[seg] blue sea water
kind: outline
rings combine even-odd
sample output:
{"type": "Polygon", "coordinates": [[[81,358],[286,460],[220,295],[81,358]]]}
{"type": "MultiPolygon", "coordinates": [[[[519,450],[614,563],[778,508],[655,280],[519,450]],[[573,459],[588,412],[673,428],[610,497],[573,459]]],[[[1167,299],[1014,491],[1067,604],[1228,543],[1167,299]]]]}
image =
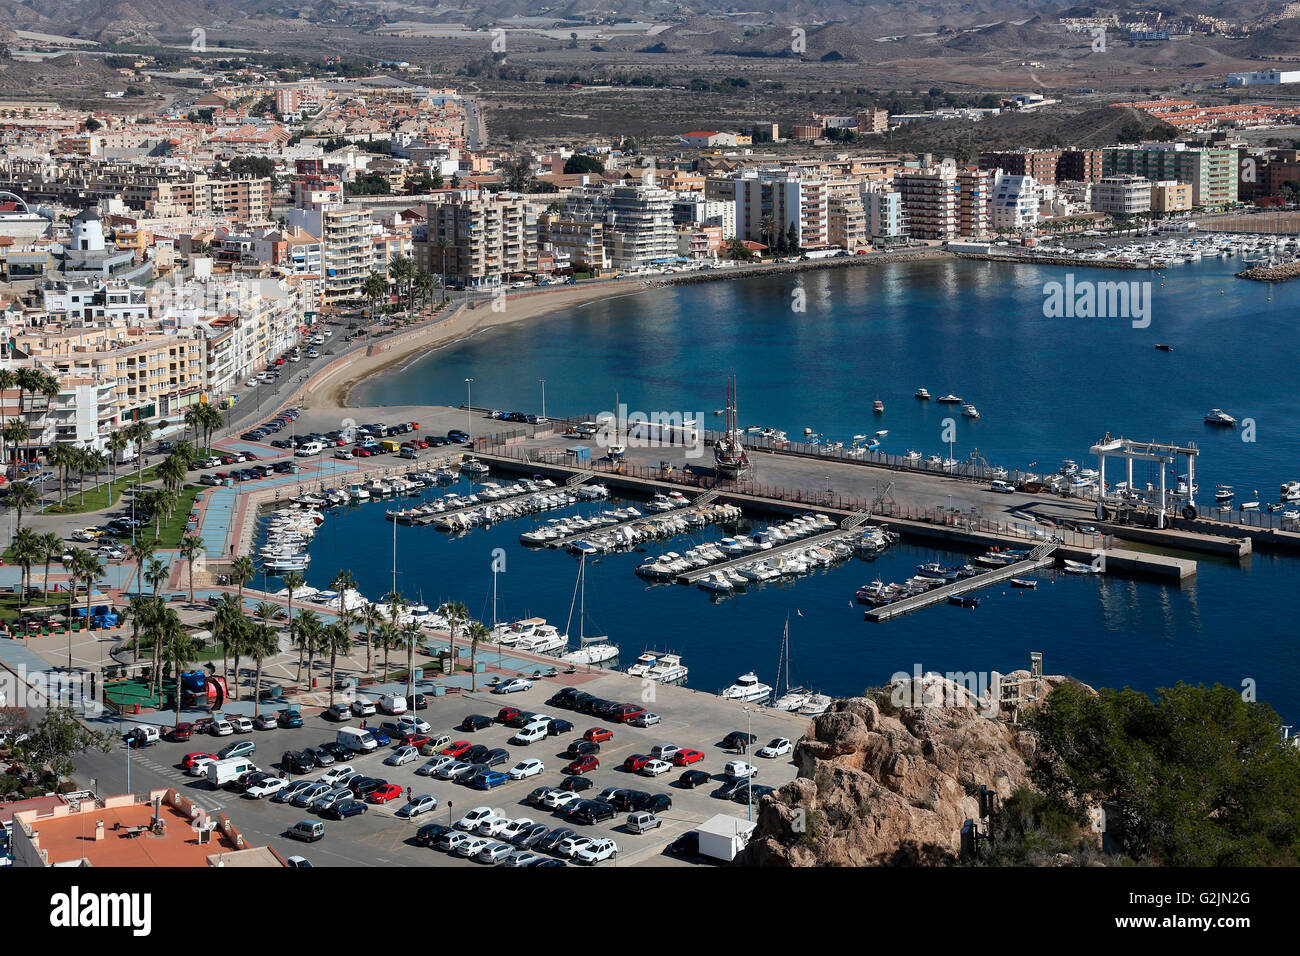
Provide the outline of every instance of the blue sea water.
{"type": "MultiPolygon", "coordinates": [[[[939,260],[669,288],[597,303],[531,323],[491,330],[364,386],[356,397],[359,404],[458,403],[466,375],[475,378],[474,404],[536,410],[544,377],[548,413],[587,414],[613,407],[615,393],[631,408],[709,414],[724,403],[724,375],[737,373],[742,424],[772,425],[798,437],[806,426],[835,440],[888,427],[887,451],[941,452],[940,421],[950,410],[911,398],[918,385],[938,396],[952,391],[981,409],[979,421],[958,420],[957,458],[975,450],[995,465],[1053,470],[1063,458],[1086,459],[1087,448],[1104,434],[1199,444],[1198,479],[1203,491],[1222,481],[1274,501],[1279,483],[1300,477],[1300,434],[1294,388],[1294,321],[1300,286],[1267,286],[1234,279],[1237,260],[1207,260],[1158,274],[1071,268],[1076,281],[1151,281],[1151,323],[1141,329],[1125,318],[1053,319],[1043,315],[1044,283],[1063,280],[1067,269],[939,260]],[[1214,405],[1253,422],[1253,438],[1203,425],[1203,415],[1214,405]],[[886,404],[883,422],[870,411],[876,397],[886,404]],[[801,290],[807,310],[791,310],[801,290]]],[[[1122,579],[1057,577],[1033,592],[992,590],[977,610],[937,607],[882,625],[867,624],[851,597],[864,581],[902,579],[934,550],[902,545],[870,564],[860,561],[715,603],[700,589],[645,585],[632,571],[642,554],[609,555],[589,566],[587,633],[607,634],[623,648],[625,663],[646,647],[670,648],[684,655],[694,688],[717,690],[752,668],[768,682],[774,679],[784,621],[790,617],[793,679],[833,694],[851,694],[918,666],[939,671],[1006,670],[1027,665],[1029,650],[1043,651],[1048,673],[1069,673],[1091,684],[1152,689],[1182,680],[1257,685],[1258,696],[1293,718],[1300,704],[1289,604],[1300,561],[1257,554],[1242,566],[1201,558],[1196,581],[1180,588],[1122,579]]],[[[430,604],[459,598],[477,615],[490,615],[490,550],[505,547],[509,566],[499,582],[501,619],[538,613],[561,625],[569,613],[577,564],[562,552],[530,552],[516,543],[528,520],[451,538],[432,529],[398,528],[399,589],[430,604]]],[[[376,598],[391,587],[391,527],[378,504],[337,511],[314,543],[310,582],[321,587],[339,566],[351,566],[366,594],[376,598]]]]}

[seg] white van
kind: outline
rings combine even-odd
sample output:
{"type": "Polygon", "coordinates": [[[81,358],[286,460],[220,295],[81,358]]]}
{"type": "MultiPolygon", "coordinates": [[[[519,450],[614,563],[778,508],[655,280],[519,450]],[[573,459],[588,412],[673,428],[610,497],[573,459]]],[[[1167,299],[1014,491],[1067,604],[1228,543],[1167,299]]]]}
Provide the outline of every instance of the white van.
{"type": "Polygon", "coordinates": [[[1004,493],[1013,493],[1015,489],[1009,482],[999,479],[995,479],[991,481],[989,490],[993,492],[1004,493]]]}
{"type": "Polygon", "coordinates": [[[221,759],[208,763],[206,768],[208,781],[214,787],[220,787],[237,779],[241,775],[247,772],[257,771],[259,768],[247,757],[221,759]]]}
{"type": "Polygon", "coordinates": [[[324,450],[324,446],[319,442],[311,441],[304,444],[295,451],[295,456],[300,457],[311,457],[319,454],[324,450]]]}
{"type": "Polygon", "coordinates": [[[370,752],[376,750],[378,745],[374,737],[367,730],[360,728],[345,727],[339,729],[336,736],[336,742],[358,753],[370,752]]]}
{"type": "Polygon", "coordinates": [[[147,746],[158,742],[161,738],[160,727],[142,724],[133,727],[122,735],[128,746],[147,746]]]}
{"type": "Polygon", "coordinates": [[[388,714],[395,715],[406,713],[408,707],[406,697],[402,695],[389,694],[381,697],[378,703],[379,709],[388,714]]]}
{"type": "Polygon", "coordinates": [[[528,745],[537,742],[543,741],[547,738],[548,734],[546,725],[532,724],[527,727],[521,729],[510,739],[510,743],[518,745],[528,745]]]}

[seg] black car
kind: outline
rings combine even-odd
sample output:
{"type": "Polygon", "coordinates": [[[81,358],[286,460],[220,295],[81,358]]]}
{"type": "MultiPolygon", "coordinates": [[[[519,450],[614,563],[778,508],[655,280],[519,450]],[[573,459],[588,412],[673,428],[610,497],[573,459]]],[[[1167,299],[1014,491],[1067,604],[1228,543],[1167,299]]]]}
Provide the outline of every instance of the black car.
{"type": "Polygon", "coordinates": [[[543,786],[535,788],[524,800],[529,806],[536,807],[541,807],[543,798],[552,788],[543,786]]]}
{"type": "Polygon", "coordinates": [[[533,847],[549,835],[550,829],[543,824],[535,823],[524,827],[510,842],[519,849],[525,849],[533,847]]]}
{"type": "Polygon", "coordinates": [[[354,795],[358,799],[363,799],[387,782],[381,779],[363,776],[354,780],[348,785],[354,795]]]}
{"type": "Polygon", "coordinates": [[[617,812],[612,804],[594,800],[577,801],[569,814],[569,818],[588,825],[592,825],[613,818],[617,812]]]}
{"type": "Polygon", "coordinates": [[[431,823],[421,826],[417,831],[414,838],[417,845],[424,847],[432,847],[441,836],[453,829],[449,826],[436,823],[431,823]]]}
{"type": "Polygon", "coordinates": [[[317,767],[316,762],[309,753],[289,750],[283,754],[280,761],[281,768],[290,773],[299,775],[309,773],[317,767]]]}
{"type": "Polygon", "coordinates": [[[745,796],[751,785],[751,778],[739,778],[741,779],[730,780],[723,784],[714,795],[723,799],[735,799],[739,793],[741,801],[749,799],[745,796]]]}
{"type": "Polygon", "coordinates": [[[507,750],[503,748],[494,748],[485,755],[482,760],[488,767],[494,767],[502,764],[509,760],[509,754],[507,750]]]}
{"type": "Polygon", "coordinates": [[[360,800],[356,799],[340,800],[320,813],[321,817],[337,820],[341,820],[351,817],[365,814],[368,810],[368,806],[360,800]]]}
{"type": "Polygon", "coordinates": [[[775,787],[758,784],[754,784],[748,788],[744,785],[744,781],[738,781],[739,786],[735,788],[731,796],[732,801],[742,804],[746,804],[750,802],[758,803],[762,796],[775,791],[775,787]]]}
{"type": "Polygon", "coordinates": [[[348,761],[353,755],[351,750],[345,746],[336,742],[328,742],[321,745],[319,749],[326,751],[339,761],[348,761]]]}
{"type": "Polygon", "coordinates": [[[700,856],[698,831],[689,831],[681,835],[664,849],[666,853],[681,858],[696,858],[700,856]]]}
{"type": "Polygon", "coordinates": [[[617,710],[624,706],[622,702],[608,701],[603,701],[593,707],[591,712],[593,716],[605,718],[612,718],[617,710]]]}
{"type": "Polygon", "coordinates": [[[258,431],[250,431],[242,434],[240,439],[251,442],[259,442],[265,435],[265,433],[258,431]]]}
{"type": "Polygon", "coordinates": [[[416,693],[413,698],[413,708],[417,711],[428,709],[428,700],[424,694],[416,693]]]}
{"type": "Polygon", "coordinates": [[[577,740],[570,743],[565,752],[568,757],[573,758],[591,755],[597,755],[600,751],[600,744],[593,741],[577,740]]]}
{"type": "Polygon", "coordinates": [[[597,708],[608,703],[606,700],[589,695],[574,700],[574,709],[580,713],[591,715],[595,713],[597,708]]]}
{"type": "Polygon", "coordinates": [[[712,779],[711,775],[705,771],[697,770],[688,770],[678,778],[678,782],[681,787],[688,789],[692,789],[709,783],[712,779]]]}
{"type": "Polygon", "coordinates": [[[629,789],[624,789],[616,792],[608,801],[611,805],[621,812],[637,811],[645,809],[644,804],[650,800],[650,794],[644,791],[629,789]]]}
{"type": "Polygon", "coordinates": [[[459,771],[451,778],[454,782],[470,784],[478,775],[489,772],[490,768],[485,764],[480,762],[471,764],[459,771]]]}
{"type": "Polygon", "coordinates": [[[535,844],[535,849],[546,852],[554,852],[562,842],[570,837],[577,835],[573,829],[562,827],[553,830],[535,844]]]}
{"type": "Polygon", "coordinates": [[[594,780],[584,776],[575,775],[565,776],[558,789],[569,792],[579,792],[587,790],[591,788],[595,785],[594,780]]]}
{"type": "Polygon", "coordinates": [[[525,727],[537,716],[535,712],[527,711],[520,711],[519,713],[508,719],[505,723],[507,727],[518,729],[525,727]]]}
{"type": "Polygon", "coordinates": [[[758,740],[757,735],[738,731],[733,731],[724,738],[721,744],[722,749],[736,750],[749,749],[747,748],[758,740]]]}
{"type": "Polygon", "coordinates": [[[487,745],[472,745],[468,750],[464,751],[457,759],[467,763],[473,764],[482,762],[491,749],[487,745]]]}
{"type": "Polygon", "coordinates": [[[251,771],[240,775],[229,787],[236,792],[244,793],[254,784],[272,777],[273,775],[269,773],[258,771],[251,771]]]}
{"type": "Polygon", "coordinates": [[[493,723],[490,717],[477,714],[472,714],[465,717],[457,729],[468,732],[475,732],[490,727],[493,723]]]}
{"type": "Polygon", "coordinates": [[[325,767],[333,765],[336,761],[336,756],[331,752],[323,747],[313,747],[305,747],[302,752],[313,760],[318,767],[325,767]]]}
{"type": "Polygon", "coordinates": [[[637,809],[654,813],[661,813],[672,808],[672,799],[670,795],[665,793],[651,794],[643,805],[637,808],[637,809]]]}
{"type": "Polygon", "coordinates": [[[558,718],[552,718],[547,725],[548,736],[558,736],[562,734],[573,732],[574,728],[573,723],[567,720],[558,718]]]}
{"type": "Polygon", "coordinates": [[[568,707],[572,705],[572,700],[580,691],[573,687],[565,687],[558,691],[547,700],[547,705],[554,707],[568,707]]]}

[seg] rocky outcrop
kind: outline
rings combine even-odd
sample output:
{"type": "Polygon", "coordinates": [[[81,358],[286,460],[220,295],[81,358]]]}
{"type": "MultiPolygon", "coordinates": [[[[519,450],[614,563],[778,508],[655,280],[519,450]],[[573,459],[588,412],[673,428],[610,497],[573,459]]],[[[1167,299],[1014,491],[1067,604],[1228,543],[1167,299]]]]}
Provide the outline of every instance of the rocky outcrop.
{"type": "MultiPolygon", "coordinates": [[[[799,866],[942,864],[955,861],[960,853],[962,828],[967,820],[978,819],[980,787],[987,787],[1003,799],[1030,781],[1028,763],[1035,751],[1034,735],[996,717],[996,708],[958,683],[937,674],[895,683],[877,697],[837,700],[828,712],[815,719],[794,752],[800,776],[761,802],[755,834],[736,862],[740,865],[799,866]]],[[[1040,699],[1067,678],[1044,677],[1040,687],[1040,699]]],[[[1028,677],[1024,671],[1007,677],[1028,677]]]]}

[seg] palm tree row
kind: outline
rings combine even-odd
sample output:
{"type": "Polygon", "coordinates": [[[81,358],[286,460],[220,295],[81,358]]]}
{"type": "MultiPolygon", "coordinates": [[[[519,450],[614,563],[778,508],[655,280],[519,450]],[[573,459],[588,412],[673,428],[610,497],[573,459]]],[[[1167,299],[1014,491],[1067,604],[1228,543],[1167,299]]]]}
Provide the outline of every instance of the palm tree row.
{"type": "Polygon", "coordinates": [[[0,393],[17,388],[19,392],[19,417],[6,425],[6,440],[14,444],[14,460],[18,458],[18,444],[31,441],[31,424],[27,416],[35,409],[29,409],[27,401],[29,395],[33,403],[39,394],[49,402],[58,396],[60,389],[59,379],[54,375],[42,371],[34,367],[24,367],[16,370],[10,369],[0,369],[0,393]],[[12,427],[15,421],[20,421],[27,426],[21,437],[15,437],[15,431],[12,427]]]}

